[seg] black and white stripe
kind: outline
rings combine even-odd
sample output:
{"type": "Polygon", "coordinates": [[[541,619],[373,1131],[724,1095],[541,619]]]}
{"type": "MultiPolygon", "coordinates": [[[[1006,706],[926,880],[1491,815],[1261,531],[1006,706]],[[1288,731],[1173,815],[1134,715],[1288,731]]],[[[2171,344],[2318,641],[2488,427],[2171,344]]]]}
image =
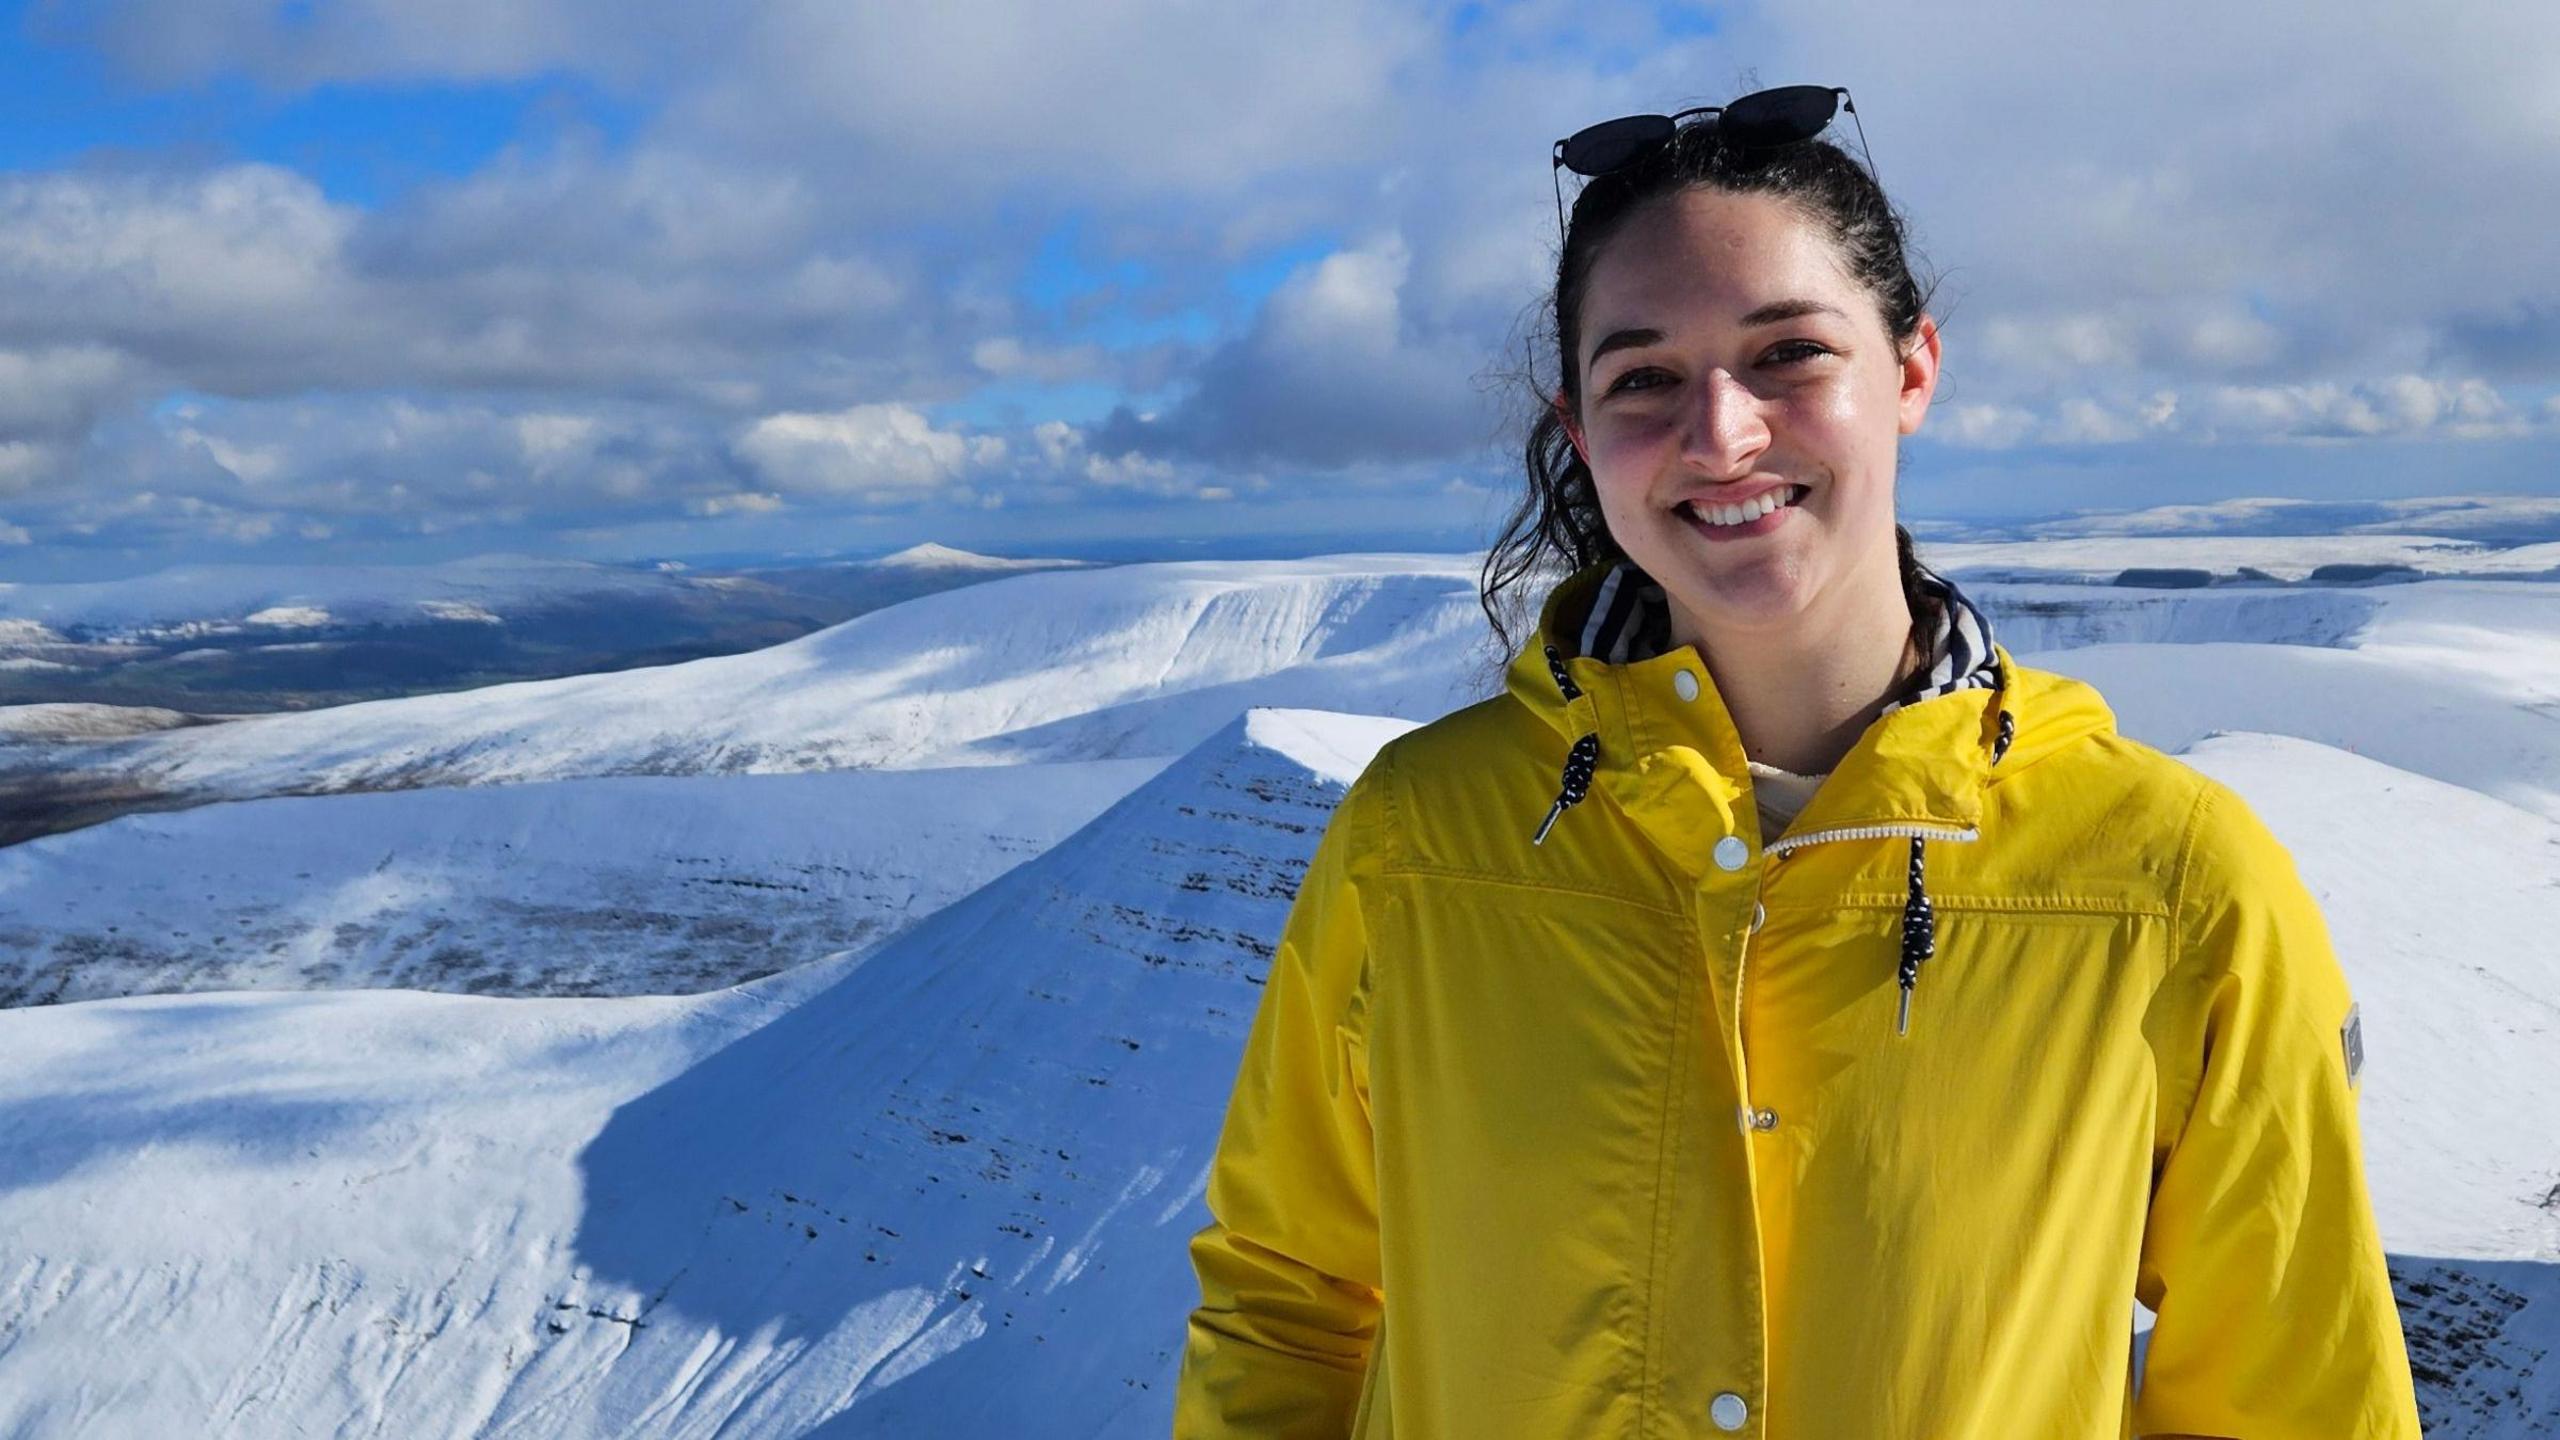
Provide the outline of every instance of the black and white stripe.
{"type": "MultiPolygon", "coordinates": [[[[1923,568],[1920,587],[1937,601],[1926,618],[1930,662],[1906,689],[1883,707],[1885,714],[1928,699],[1972,688],[2000,689],[2003,683],[1989,618],[1949,579],[1923,568]]],[[[1616,665],[1654,658],[1670,648],[1669,607],[1661,587],[1630,562],[1621,561],[1604,576],[1580,635],[1580,654],[1616,665]]]]}
{"type": "Polygon", "coordinates": [[[1973,688],[2000,689],[2004,683],[1988,617],[1962,594],[1951,580],[1923,568],[1919,586],[1939,601],[1930,618],[1932,630],[1928,645],[1931,663],[1900,696],[1884,705],[1884,714],[1925,700],[1973,688]]]}

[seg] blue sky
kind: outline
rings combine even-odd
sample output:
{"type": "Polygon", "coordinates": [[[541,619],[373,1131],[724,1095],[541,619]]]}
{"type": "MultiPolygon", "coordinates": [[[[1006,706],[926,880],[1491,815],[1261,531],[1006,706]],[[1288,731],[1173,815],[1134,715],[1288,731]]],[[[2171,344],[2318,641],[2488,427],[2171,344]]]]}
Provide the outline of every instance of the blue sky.
{"type": "Polygon", "coordinates": [[[1935,273],[1948,368],[1929,426],[1906,446],[1899,502],[1909,518],[1997,520],[2234,499],[2560,493],[2560,282],[2545,240],[2560,224],[2560,11],[2482,3],[2346,6],[2319,28],[2202,3],[2070,16],[2020,0],[1917,13],[1876,0],[1731,5],[1100,1],[1072,11],[1008,0],[914,10],[777,1],[708,10],[658,0],[0,1],[0,580],[120,574],[188,561],[373,561],[505,550],[602,558],[880,551],[927,538],[997,550],[1479,544],[1515,491],[1522,388],[1509,380],[1553,259],[1547,142],[1595,117],[1722,100],[1749,86],[1815,78],[1856,91],[1878,165],[1935,273]]]}

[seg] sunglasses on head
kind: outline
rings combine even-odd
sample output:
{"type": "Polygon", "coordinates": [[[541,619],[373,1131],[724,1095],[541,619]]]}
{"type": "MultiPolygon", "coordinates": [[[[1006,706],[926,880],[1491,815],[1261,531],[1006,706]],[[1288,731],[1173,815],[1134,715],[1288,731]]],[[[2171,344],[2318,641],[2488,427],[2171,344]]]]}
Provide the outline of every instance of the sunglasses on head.
{"type": "Polygon", "coordinates": [[[1623,169],[1675,137],[1685,121],[1714,127],[1719,143],[1740,150],[1773,149],[1815,138],[1844,108],[1857,128],[1860,149],[1871,177],[1876,173],[1849,90],[1839,87],[1797,85],[1758,91],[1721,106],[1696,107],[1668,115],[1632,115],[1594,124],[1554,143],[1552,157],[1561,244],[1564,228],[1560,173],[1567,168],[1589,179],[1623,169]]]}

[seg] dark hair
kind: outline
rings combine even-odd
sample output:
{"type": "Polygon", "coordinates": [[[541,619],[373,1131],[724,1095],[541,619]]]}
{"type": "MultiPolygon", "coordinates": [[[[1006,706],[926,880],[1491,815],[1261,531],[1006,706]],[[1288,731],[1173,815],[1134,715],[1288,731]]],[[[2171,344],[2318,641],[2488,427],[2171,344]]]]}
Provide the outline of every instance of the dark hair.
{"type": "MultiPolygon", "coordinates": [[[[1539,385],[1535,353],[1544,334],[1533,338],[1529,380],[1538,393],[1526,450],[1527,488],[1488,555],[1480,579],[1480,602],[1504,650],[1513,645],[1505,592],[1550,566],[1568,571],[1627,558],[1605,524],[1590,470],[1576,452],[1552,398],[1558,393],[1579,414],[1579,311],[1596,258],[1633,215],[1650,201],[1697,187],[1774,196],[1826,227],[1846,270],[1875,299],[1886,331],[1900,349],[1915,338],[1931,292],[1915,280],[1906,252],[1906,227],[1868,171],[1834,145],[1818,139],[1772,149],[1750,150],[1721,144],[1714,125],[1692,123],[1637,163],[1590,180],[1577,197],[1559,258],[1556,285],[1543,320],[1555,341],[1557,385],[1539,385]]],[[[1916,618],[1933,604],[1920,588],[1921,570],[1909,531],[1895,526],[1904,596],[1916,618]]]]}

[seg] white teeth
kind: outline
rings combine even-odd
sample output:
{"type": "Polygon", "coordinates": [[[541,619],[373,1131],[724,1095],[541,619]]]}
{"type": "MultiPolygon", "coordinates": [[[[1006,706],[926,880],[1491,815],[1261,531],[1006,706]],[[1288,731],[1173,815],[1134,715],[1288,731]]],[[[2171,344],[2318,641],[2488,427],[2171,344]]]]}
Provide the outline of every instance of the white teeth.
{"type": "Polygon", "coordinates": [[[1692,513],[1706,523],[1721,526],[1733,526],[1756,520],[1785,503],[1794,492],[1793,487],[1781,487],[1737,505],[1710,506],[1691,501],[1688,506],[1692,513]]]}

